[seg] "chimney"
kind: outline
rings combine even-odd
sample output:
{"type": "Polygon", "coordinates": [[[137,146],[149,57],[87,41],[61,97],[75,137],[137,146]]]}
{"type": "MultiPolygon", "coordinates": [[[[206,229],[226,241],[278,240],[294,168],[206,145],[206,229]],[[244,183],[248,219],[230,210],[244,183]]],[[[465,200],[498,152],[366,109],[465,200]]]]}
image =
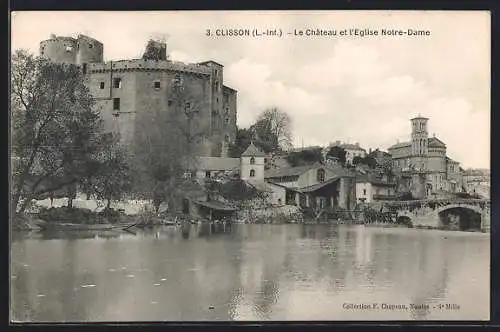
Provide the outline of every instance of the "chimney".
{"type": "Polygon", "coordinates": [[[372,152],[372,148],[369,148],[369,154],[373,153],[372,152]]]}

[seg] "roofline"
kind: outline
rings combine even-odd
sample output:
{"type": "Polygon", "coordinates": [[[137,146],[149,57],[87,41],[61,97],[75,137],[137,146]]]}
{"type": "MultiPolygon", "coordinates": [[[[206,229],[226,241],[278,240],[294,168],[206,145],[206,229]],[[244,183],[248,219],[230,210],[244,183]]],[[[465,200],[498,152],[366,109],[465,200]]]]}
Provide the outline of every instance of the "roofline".
{"type": "Polygon", "coordinates": [[[429,118],[420,116],[416,116],[418,117],[411,118],[410,120],[414,120],[419,119],[429,120],[429,118]]]}
{"type": "Polygon", "coordinates": [[[225,85],[223,85],[223,89],[227,89],[232,91],[237,92],[237,90],[225,85]]]}
{"type": "Polygon", "coordinates": [[[215,61],[211,60],[206,60],[208,61],[203,61],[198,63],[198,64],[203,65],[210,63],[214,63],[222,67],[223,67],[225,66],[215,61]]]}

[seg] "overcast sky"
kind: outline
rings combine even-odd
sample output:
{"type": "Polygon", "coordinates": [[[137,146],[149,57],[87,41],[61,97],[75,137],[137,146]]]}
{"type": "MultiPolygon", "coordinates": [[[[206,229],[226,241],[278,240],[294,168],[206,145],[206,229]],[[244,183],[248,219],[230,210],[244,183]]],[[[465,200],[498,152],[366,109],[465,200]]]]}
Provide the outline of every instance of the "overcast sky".
{"type": "Polygon", "coordinates": [[[25,48],[37,53],[39,42],[52,34],[74,36],[81,32],[103,42],[105,61],[141,57],[148,37],[165,36],[172,60],[194,62],[211,59],[225,65],[224,83],[238,91],[238,126],[249,126],[260,112],[267,107],[275,106],[288,113],[293,121],[293,136],[296,145],[324,145],[337,140],[359,142],[365,149],[378,147],[385,149],[396,142],[410,140],[410,118],[420,114],[429,118],[429,131],[447,144],[448,156],[461,162],[464,167],[490,168],[490,17],[488,12],[263,12],[16,12],[12,19],[12,49],[25,48]],[[308,28],[333,30],[352,29],[409,29],[430,30],[430,36],[324,37],[295,37],[286,33],[308,28]],[[228,28],[281,29],[284,35],[280,37],[205,37],[205,29],[224,29],[228,28]]]}

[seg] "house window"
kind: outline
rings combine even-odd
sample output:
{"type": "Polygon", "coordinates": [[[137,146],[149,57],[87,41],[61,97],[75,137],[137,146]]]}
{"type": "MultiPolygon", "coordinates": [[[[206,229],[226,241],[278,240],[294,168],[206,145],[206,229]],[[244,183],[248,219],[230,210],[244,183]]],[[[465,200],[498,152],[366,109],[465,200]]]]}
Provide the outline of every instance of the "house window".
{"type": "Polygon", "coordinates": [[[182,83],[181,75],[179,74],[175,74],[173,82],[175,83],[173,84],[177,84],[177,85],[182,83]]]}
{"type": "Polygon", "coordinates": [[[205,173],[205,177],[208,178],[212,177],[211,176],[211,172],[210,171],[206,171],[205,173]]]}
{"type": "Polygon", "coordinates": [[[255,158],[253,157],[251,157],[250,162],[250,164],[253,164],[251,165],[255,164],[255,158]]]}
{"type": "Polygon", "coordinates": [[[168,106],[172,106],[173,102],[172,100],[168,100],[168,106]]]}
{"type": "Polygon", "coordinates": [[[93,44],[89,44],[89,48],[93,48],[94,45],[93,44]]]}
{"type": "Polygon", "coordinates": [[[73,50],[72,46],[66,46],[66,52],[71,52],[73,50]]]}
{"type": "Polygon", "coordinates": [[[318,169],[317,174],[317,181],[320,182],[324,182],[325,180],[325,173],[324,169],[318,169]]]}
{"type": "Polygon", "coordinates": [[[225,120],[225,124],[229,124],[229,118],[226,118],[225,120]]]}
{"type": "Polygon", "coordinates": [[[113,101],[113,110],[120,110],[120,98],[114,98],[113,101]]]}
{"type": "Polygon", "coordinates": [[[219,102],[219,98],[217,96],[216,101],[217,104],[219,102]]]}
{"type": "Polygon", "coordinates": [[[161,85],[160,81],[155,81],[154,84],[154,88],[156,89],[160,89],[161,85]]]}
{"type": "Polygon", "coordinates": [[[225,135],[225,141],[228,142],[230,141],[230,139],[229,135],[225,135]]]}
{"type": "Polygon", "coordinates": [[[225,115],[229,115],[230,110],[229,109],[227,106],[225,109],[225,115]]]}
{"type": "Polygon", "coordinates": [[[251,169],[253,170],[250,170],[250,177],[255,177],[255,170],[251,169]]]}
{"type": "Polygon", "coordinates": [[[366,189],[363,189],[363,195],[366,195],[366,189]]]}
{"type": "Polygon", "coordinates": [[[100,89],[104,89],[105,87],[105,82],[100,82],[100,89]]]}
{"type": "Polygon", "coordinates": [[[121,88],[122,83],[121,82],[121,78],[114,78],[113,83],[113,87],[116,88],[121,88]]]}
{"type": "Polygon", "coordinates": [[[188,110],[192,107],[191,106],[190,102],[186,102],[185,105],[185,109],[188,110]]]}
{"type": "Polygon", "coordinates": [[[85,62],[82,66],[82,70],[83,74],[86,74],[87,72],[87,65],[85,62]]]}

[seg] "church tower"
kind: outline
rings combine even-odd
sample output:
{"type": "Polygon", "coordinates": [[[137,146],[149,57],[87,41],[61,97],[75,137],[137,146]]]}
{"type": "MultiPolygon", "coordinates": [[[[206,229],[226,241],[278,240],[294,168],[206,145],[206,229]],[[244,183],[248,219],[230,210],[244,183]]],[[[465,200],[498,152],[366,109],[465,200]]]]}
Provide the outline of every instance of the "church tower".
{"type": "Polygon", "coordinates": [[[427,155],[428,151],[428,136],[427,123],[429,119],[424,117],[418,116],[418,117],[411,119],[412,129],[411,139],[412,155],[415,156],[423,156],[427,155]]]}
{"type": "Polygon", "coordinates": [[[265,153],[260,150],[251,142],[247,149],[241,154],[240,159],[240,178],[247,181],[254,182],[264,182],[265,153]]]}

